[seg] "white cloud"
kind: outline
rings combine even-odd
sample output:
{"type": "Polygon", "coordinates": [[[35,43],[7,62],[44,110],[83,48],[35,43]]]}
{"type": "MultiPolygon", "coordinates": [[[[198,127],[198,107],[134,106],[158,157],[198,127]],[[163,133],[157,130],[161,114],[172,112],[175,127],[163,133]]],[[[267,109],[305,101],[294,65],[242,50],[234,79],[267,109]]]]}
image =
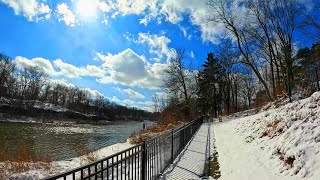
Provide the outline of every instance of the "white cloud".
{"type": "Polygon", "coordinates": [[[100,92],[99,91],[88,88],[84,88],[80,89],[83,90],[87,92],[88,92],[90,98],[92,99],[96,99],[100,97],[105,97],[104,94],[103,94],[100,92]]]}
{"type": "Polygon", "coordinates": [[[67,77],[70,78],[75,78],[77,77],[86,75],[86,70],[82,68],[79,68],[75,66],[64,62],[60,59],[58,59],[53,61],[53,64],[60,69],[61,74],[62,74],[67,77]]]}
{"type": "Polygon", "coordinates": [[[76,87],[74,84],[67,82],[63,79],[50,79],[50,82],[54,84],[58,84],[62,85],[66,87],[76,87]]]}
{"type": "Polygon", "coordinates": [[[186,28],[180,25],[178,25],[179,28],[182,32],[185,38],[186,37],[188,36],[186,28]]]}
{"type": "Polygon", "coordinates": [[[144,12],[149,5],[150,3],[147,2],[150,0],[137,0],[139,1],[133,0],[117,0],[116,6],[118,11],[125,15],[128,14],[136,14],[138,15],[144,12]]]}
{"type": "Polygon", "coordinates": [[[105,71],[100,68],[100,67],[93,65],[88,65],[84,67],[78,67],[68,63],[63,62],[61,59],[58,59],[53,61],[53,64],[60,69],[60,73],[64,76],[70,78],[75,78],[83,76],[87,76],[101,78],[105,76],[105,71]]]}
{"type": "MultiPolygon", "coordinates": [[[[96,99],[100,97],[105,97],[105,95],[97,90],[96,90],[89,88],[81,88],[80,90],[86,91],[88,94],[89,98],[94,99],[96,99]]],[[[50,79],[50,82],[54,84],[58,84],[66,87],[71,87],[75,88],[76,86],[74,84],[67,82],[63,79],[50,79]]]]}
{"type": "Polygon", "coordinates": [[[111,102],[118,103],[122,101],[120,100],[115,96],[114,95],[111,99],[111,102]]]}
{"type": "Polygon", "coordinates": [[[144,56],[140,56],[130,49],[126,49],[118,54],[113,55],[111,54],[105,55],[98,53],[96,57],[106,62],[102,65],[107,68],[109,75],[102,78],[98,79],[98,82],[103,83],[115,83],[115,84],[119,83],[123,85],[130,86],[136,86],[153,89],[159,88],[162,84],[162,71],[166,65],[158,63],[151,64],[147,62],[144,56]]]}
{"type": "Polygon", "coordinates": [[[96,77],[100,78],[104,77],[106,72],[101,68],[97,66],[93,65],[87,65],[85,68],[87,72],[86,72],[88,76],[96,77]]]}
{"type": "Polygon", "coordinates": [[[106,1],[101,1],[98,3],[98,7],[102,12],[107,13],[108,13],[113,9],[114,5],[112,2],[106,1]]]}
{"type": "Polygon", "coordinates": [[[192,50],[190,53],[190,57],[193,58],[195,57],[194,52],[192,50]]]}
{"type": "Polygon", "coordinates": [[[171,43],[171,40],[167,37],[163,35],[158,35],[147,33],[139,33],[137,38],[136,38],[132,35],[129,33],[125,34],[124,37],[128,40],[138,44],[145,44],[149,46],[149,53],[157,56],[158,57],[154,59],[159,62],[165,56],[168,63],[172,58],[174,58],[176,55],[176,50],[173,48],[169,48],[169,44],[171,43]]]}
{"type": "Polygon", "coordinates": [[[0,1],[7,5],[13,9],[15,14],[18,15],[22,14],[24,16],[30,21],[36,20],[37,21],[43,19],[43,18],[48,19],[50,18],[51,14],[51,10],[48,5],[47,5],[43,3],[38,3],[38,1],[36,0],[2,0],[0,1]]]}
{"type": "MultiPolygon", "coordinates": [[[[28,67],[35,67],[37,66],[43,68],[43,70],[47,73],[52,76],[59,76],[63,75],[66,77],[77,77],[81,75],[88,75],[89,77],[89,73],[92,77],[99,74],[90,74],[90,72],[85,69],[78,68],[72,65],[64,63],[60,60],[53,61],[56,63],[60,63],[64,65],[60,66],[62,71],[58,72],[56,71],[49,60],[42,58],[34,58],[30,60],[26,58],[19,56],[15,58],[15,62],[18,69],[22,69],[28,67]]],[[[103,94],[96,90],[95,90],[88,88],[82,88],[82,90],[84,90],[88,92],[90,97],[93,99],[95,99],[100,96],[104,96],[103,94]]],[[[75,87],[75,85],[67,82],[63,79],[49,79],[51,83],[55,84],[59,84],[68,87],[75,87]]],[[[93,66],[87,66],[89,70],[90,69],[94,70],[93,66]]]]}
{"type": "MultiPolygon", "coordinates": [[[[224,27],[220,24],[207,22],[208,20],[208,16],[213,14],[209,7],[206,0],[201,1],[189,0],[152,0],[154,1],[146,0],[117,0],[117,4],[114,9],[114,16],[121,15],[134,14],[144,16],[140,19],[140,23],[146,25],[151,21],[155,21],[159,24],[164,20],[173,24],[177,24],[181,22],[184,18],[188,18],[192,25],[198,26],[201,32],[201,36],[203,41],[210,41],[216,43],[218,42],[219,38],[225,31],[224,27]]],[[[183,27],[179,26],[185,37],[189,39],[191,38],[191,35],[187,35],[187,30],[183,27]]]]}
{"type": "Polygon", "coordinates": [[[122,101],[126,106],[135,106],[136,103],[134,103],[136,102],[128,99],[126,99],[122,101]]]}
{"type": "Polygon", "coordinates": [[[140,101],[135,101],[128,99],[124,99],[126,100],[120,101],[120,104],[127,106],[133,107],[137,107],[141,109],[144,109],[149,111],[153,111],[154,102],[150,101],[138,102],[140,101]]]}
{"type": "Polygon", "coordinates": [[[145,96],[138,92],[137,92],[130,88],[124,89],[122,89],[118,87],[113,87],[114,90],[128,94],[131,98],[137,99],[141,99],[145,98],[145,96]]]}
{"type": "Polygon", "coordinates": [[[107,25],[109,21],[107,20],[109,19],[104,19],[100,22],[103,24],[107,25]]]}
{"type": "Polygon", "coordinates": [[[59,21],[64,21],[66,25],[70,26],[72,26],[70,27],[75,26],[76,22],[76,18],[72,11],[71,11],[69,7],[66,3],[61,3],[63,4],[58,4],[56,11],[56,13],[57,13],[59,17],[59,21]]]}
{"type": "MultiPolygon", "coordinates": [[[[126,15],[133,14],[141,16],[140,23],[147,25],[150,21],[154,20],[159,24],[164,20],[172,23],[177,24],[186,18],[194,25],[198,26],[200,29],[203,41],[208,41],[217,42],[217,36],[224,32],[223,26],[215,23],[207,23],[208,14],[209,15],[213,13],[208,9],[207,1],[183,0],[117,0],[113,1],[101,0],[94,0],[94,8],[100,11],[103,15],[102,23],[107,24],[109,19],[117,17],[119,15],[126,15]]],[[[0,0],[4,3],[13,8],[16,14],[22,14],[28,18],[29,20],[45,18],[50,18],[51,10],[47,4],[40,3],[36,0],[0,0]]],[[[67,3],[59,3],[55,11],[59,21],[63,21],[67,26],[75,26],[78,22],[79,13],[75,15],[71,10],[67,3]]],[[[192,35],[187,35],[186,29],[184,27],[180,27],[185,37],[189,39],[192,35]]],[[[71,2],[76,3],[77,1],[72,0],[71,2]]]]}
{"type": "Polygon", "coordinates": [[[123,92],[127,93],[129,96],[135,99],[144,99],[145,97],[145,96],[129,88],[127,89],[123,89],[123,92]]]}
{"type": "Polygon", "coordinates": [[[18,56],[15,59],[16,64],[19,69],[22,69],[26,67],[33,67],[37,66],[41,68],[47,73],[52,76],[61,76],[69,78],[75,78],[83,76],[95,77],[100,78],[105,77],[106,72],[101,68],[97,66],[93,65],[88,65],[84,67],[78,67],[71,64],[66,63],[59,59],[54,60],[52,64],[50,60],[49,60],[42,58],[38,58],[28,59],[24,57],[18,56]]]}
{"type": "Polygon", "coordinates": [[[175,49],[171,48],[168,47],[169,43],[171,43],[171,40],[165,36],[163,35],[152,35],[148,33],[139,33],[139,35],[138,39],[139,43],[145,43],[149,45],[150,49],[150,53],[156,54],[157,55],[159,59],[161,59],[163,54],[166,55],[168,61],[176,56],[176,52],[175,49]]]}
{"type": "Polygon", "coordinates": [[[33,67],[37,66],[43,68],[44,71],[50,75],[55,75],[59,74],[57,73],[49,60],[42,58],[34,58],[30,60],[24,57],[18,56],[15,58],[15,62],[18,69],[22,69],[28,67],[33,67]]]}
{"type": "Polygon", "coordinates": [[[147,110],[152,112],[153,110],[154,112],[153,105],[154,107],[154,102],[150,101],[136,101],[128,99],[121,100],[119,99],[115,96],[114,95],[111,99],[110,96],[108,99],[112,102],[116,103],[123,106],[136,107],[140,109],[142,109],[147,110]]]}

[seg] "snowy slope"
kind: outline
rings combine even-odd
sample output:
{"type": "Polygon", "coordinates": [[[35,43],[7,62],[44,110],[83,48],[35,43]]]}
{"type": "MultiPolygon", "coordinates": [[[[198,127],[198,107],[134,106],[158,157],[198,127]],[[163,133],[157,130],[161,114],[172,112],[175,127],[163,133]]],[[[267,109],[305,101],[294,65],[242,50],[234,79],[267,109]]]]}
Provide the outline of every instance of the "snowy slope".
{"type": "Polygon", "coordinates": [[[266,112],[262,112],[256,115],[235,119],[221,123],[217,123],[215,127],[217,142],[217,147],[219,154],[219,162],[221,163],[222,179],[293,179],[320,179],[320,92],[316,92],[311,97],[302,100],[287,104],[276,109],[270,109],[266,112]]]}

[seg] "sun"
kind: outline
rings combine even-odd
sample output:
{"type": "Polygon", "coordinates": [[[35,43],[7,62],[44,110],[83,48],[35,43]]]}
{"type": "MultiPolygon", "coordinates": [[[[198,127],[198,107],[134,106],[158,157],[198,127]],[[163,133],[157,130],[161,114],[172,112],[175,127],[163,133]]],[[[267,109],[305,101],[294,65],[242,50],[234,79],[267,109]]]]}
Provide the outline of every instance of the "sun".
{"type": "Polygon", "coordinates": [[[78,0],[77,4],[76,2],[76,7],[77,13],[78,13],[80,17],[86,18],[90,18],[98,16],[97,15],[97,1],[95,0],[78,0]]]}

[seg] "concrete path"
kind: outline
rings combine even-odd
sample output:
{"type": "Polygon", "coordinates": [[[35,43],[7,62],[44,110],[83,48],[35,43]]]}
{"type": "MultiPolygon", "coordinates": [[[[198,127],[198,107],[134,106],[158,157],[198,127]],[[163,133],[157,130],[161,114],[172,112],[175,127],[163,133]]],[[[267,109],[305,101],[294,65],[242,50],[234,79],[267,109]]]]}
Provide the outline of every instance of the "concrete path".
{"type": "Polygon", "coordinates": [[[206,159],[209,158],[210,153],[213,149],[214,144],[213,139],[213,129],[211,123],[205,123],[201,125],[198,131],[193,138],[185,148],[175,160],[173,164],[168,168],[164,172],[161,179],[169,180],[196,179],[200,179],[204,175],[205,163],[206,159]]]}

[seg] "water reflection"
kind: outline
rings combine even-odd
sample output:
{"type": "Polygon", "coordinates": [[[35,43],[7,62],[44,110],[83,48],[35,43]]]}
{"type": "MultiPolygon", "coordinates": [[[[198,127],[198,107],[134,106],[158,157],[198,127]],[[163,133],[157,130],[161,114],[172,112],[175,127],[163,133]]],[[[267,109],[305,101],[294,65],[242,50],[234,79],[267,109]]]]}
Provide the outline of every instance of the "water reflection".
{"type": "Polygon", "coordinates": [[[121,142],[125,142],[129,135],[142,129],[142,122],[129,122],[121,124],[99,125],[100,126],[92,125],[80,125],[68,127],[59,127],[52,125],[17,123],[0,122],[0,161],[22,161],[20,160],[35,161],[60,160],[72,158],[107,146],[113,144],[121,142]]]}

